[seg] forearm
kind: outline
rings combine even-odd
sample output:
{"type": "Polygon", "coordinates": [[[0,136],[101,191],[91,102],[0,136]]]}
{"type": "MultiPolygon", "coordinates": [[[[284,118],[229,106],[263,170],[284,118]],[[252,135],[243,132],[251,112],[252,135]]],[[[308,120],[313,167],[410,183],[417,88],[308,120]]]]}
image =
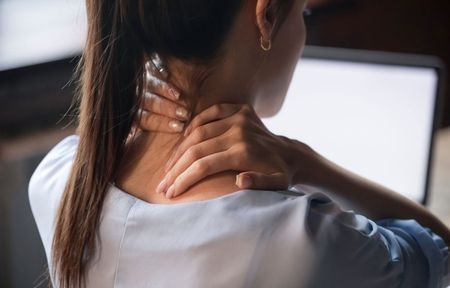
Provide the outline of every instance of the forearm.
{"type": "Polygon", "coordinates": [[[361,177],[337,165],[311,150],[307,152],[309,155],[307,163],[305,163],[305,147],[301,147],[297,145],[298,165],[308,164],[309,173],[305,178],[305,171],[300,168],[296,169],[297,173],[294,177],[294,183],[299,184],[306,184],[319,187],[329,193],[345,200],[356,211],[374,220],[391,218],[402,219],[414,219],[422,225],[431,229],[443,238],[450,247],[450,230],[435,216],[422,206],[391,190],[361,177]]]}

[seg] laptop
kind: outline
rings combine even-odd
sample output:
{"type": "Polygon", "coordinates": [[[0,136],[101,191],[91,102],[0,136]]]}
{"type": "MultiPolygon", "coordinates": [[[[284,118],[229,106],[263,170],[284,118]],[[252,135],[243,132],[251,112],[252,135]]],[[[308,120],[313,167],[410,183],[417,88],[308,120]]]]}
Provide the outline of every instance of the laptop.
{"type": "Polygon", "coordinates": [[[439,125],[439,104],[443,89],[441,61],[433,57],[392,53],[317,47],[307,47],[297,66],[292,82],[283,106],[279,113],[274,117],[263,119],[264,123],[272,132],[302,141],[330,160],[351,171],[402,194],[410,199],[426,205],[429,188],[430,164],[432,158],[433,136],[439,125]]]}

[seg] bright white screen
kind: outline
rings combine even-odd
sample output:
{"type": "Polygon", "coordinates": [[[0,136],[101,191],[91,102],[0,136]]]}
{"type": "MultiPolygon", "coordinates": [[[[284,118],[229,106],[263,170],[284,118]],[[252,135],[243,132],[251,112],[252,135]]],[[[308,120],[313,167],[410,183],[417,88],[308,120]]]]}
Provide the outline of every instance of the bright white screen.
{"type": "Polygon", "coordinates": [[[282,109],[275,117],[264,119],[265,124],[272,132],[297,139],[307,144],[332,161],[358,174],[394,190],[416,201],[422,201],[425,190],[428,158],[438,77],[434,69],[408,67],[323,60],[303,59],[297,67],[290,89],[282,109]]]}

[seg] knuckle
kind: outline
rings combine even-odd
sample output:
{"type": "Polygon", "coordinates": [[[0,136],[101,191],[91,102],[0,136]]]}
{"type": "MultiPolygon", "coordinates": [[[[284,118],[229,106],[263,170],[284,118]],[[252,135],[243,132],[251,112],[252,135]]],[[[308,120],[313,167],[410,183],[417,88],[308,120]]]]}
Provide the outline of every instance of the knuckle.
{"type": "Polygon", "coordinates": [[[148,122],[146,118],[141,117],[140,119],[139,117],[139,122],[138,122],[140,127],[145,130],[148,130],[150,128],[148,122]]]}
{"type": "Polygon", "coordinates": [[[198,173],[202,175],[206,174],[209,168],[209,166],[207,162],[205,161],[198,161],[193,165],[195,165],[194,168],[197,172],[198,173]]]}
{"type": "Polygon", "coordinates": [[[240,145],[235,151],[234,156],[233,158],[232,156],[233,162],[233,164],[237,167],[242,167],[249,163],[249,155],[250,154],[246,153],[246,149],[245,147],[240,145]]]}
{"type": "Polygon", "coordinates": [[[241,142],[245,142],[246,138],[246,133],[245,129],[242,128],[242,126],[237,126],[234,133],[237,141],[241,142]]]}
{"type": "Polygon", "coordinates": [[[240,112],[242,114],[248,118],[249,118],[253,117],[255,113],[254,114],[254,110],[252,106],[246,104],[246,105],[243,106],[240,112]]]}
{"type": "Polygon", "coordinates": [[[149,91],[145,91],[144,98],[147,103],[150,104],[154,101],[155,101],[156,96],[153,92],[149,91]]]}
{"type": "Polygon", "coordinates": [[[221,104],[217,104],[219,105],[215,105],[213,108],[213,111],[212,111],[214,115],[218,115],[222,113],[223,109],[223,106],[221,104]]]}
{"type": "Polygon", "coordinates": [[[244,104],[241,109],[241,113],[247,116],[250,116],[252,112],[252,108],[247,104],[244,104]]]}
{"type": "MultiPolygon", "coordinates": [[[[198,129],[195,127],[198,127],[200,122],[200,120],[199,116],[197,116],[193,118],[191,122],[188,126],[195,130],[198,129]]],[[[192,130],[191,132],[193,132],[192,130]]]]}
{"type": "Polygon", "coordinates": [[[194,161],[199,158],[200,154],[198,149],[195,147],[192,147],[188,148],[187,152],[188,158],[192,161],[194,161]]]}
{"type": "Polygon", "coordinates": [[[146,113],[142,115],[141,120],[142,118],[142,123],[147,127],[153,127],[153,118],[150,113],[146,113]]]}
{"type": "Polygon", "coordinates": [[[240,141],[244,141],[248,138],[247,135],[249,132],[247,128],[248,125],[245,124],[242,119],[240,120],[238,119],[235,124],[234,126],[233,124],[232,131],[233,135],[240,141]]]}
{"type": "Polygon", "coordinates": [[[146,108],[150,111],[154,109],[155,105],[158,101],[159,103],[159,98],[154,94],[150,92],[148,97],[146,97],[146,108]]]}
{"type": "Polygon", "coordinates": [[[145,110],[140,108],[141,109],[139,109],[135,112],[134,119],[137,121],[141,122],[145,121],[146,117],[146,113],[145,110]]]}
{"type": "Polygon", "coordinates": [[[241,113],[240,113],[236,115],[236,122],[235,120],[236,125],[240,126],[244,126],[247,120],[246,116],[241,113]]]}
{"type": "Polygon", "coordinates": [[[195,130],[194,134],[195,132],[195,138],[200,139],[198,140],[202,140],[206,138],[207,136],[206,130],[204,128],[200,127],[199,127],[195,130]]]}
{"type": "Polygon", "coordinates": [[[236,149],[237,153],[241,155],[241,156],[248,157],[251,151],[250,146],[245,143],[241,143],[237,145],[236,149]]]}
{"type": "Polygon", "coordinates": [[[235,113],[240,111],[242,107],[242,104],[230,104],[230,107],[235,113]]]}
{"type": "Polygon", "coordinates": [[[148,113],[146,117],[146,120],[145,121],[149,127],[157,126],[154,124],[156,124],[155,121],[156,123],[154,115],[152,113],[148,113]]]}

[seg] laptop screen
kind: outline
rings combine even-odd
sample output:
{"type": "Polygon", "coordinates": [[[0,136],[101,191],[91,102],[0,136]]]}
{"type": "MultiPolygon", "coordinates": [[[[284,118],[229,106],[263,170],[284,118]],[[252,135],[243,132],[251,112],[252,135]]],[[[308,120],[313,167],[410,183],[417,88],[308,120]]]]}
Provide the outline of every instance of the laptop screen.
{"type": "Polygon", "coordinates": [[[299,62],[286,99],[281,111],[274,117],[263,120],[272,132],[304,142],[321,154],[339,165],[349,170],[394,190],[417,202],[422,202],[425,198],[429,165],[430,149],[434,118],[435,104],[438,86],[438,71],[432,68],[331,60],[312,58],[304,58],[299,62]]]}

